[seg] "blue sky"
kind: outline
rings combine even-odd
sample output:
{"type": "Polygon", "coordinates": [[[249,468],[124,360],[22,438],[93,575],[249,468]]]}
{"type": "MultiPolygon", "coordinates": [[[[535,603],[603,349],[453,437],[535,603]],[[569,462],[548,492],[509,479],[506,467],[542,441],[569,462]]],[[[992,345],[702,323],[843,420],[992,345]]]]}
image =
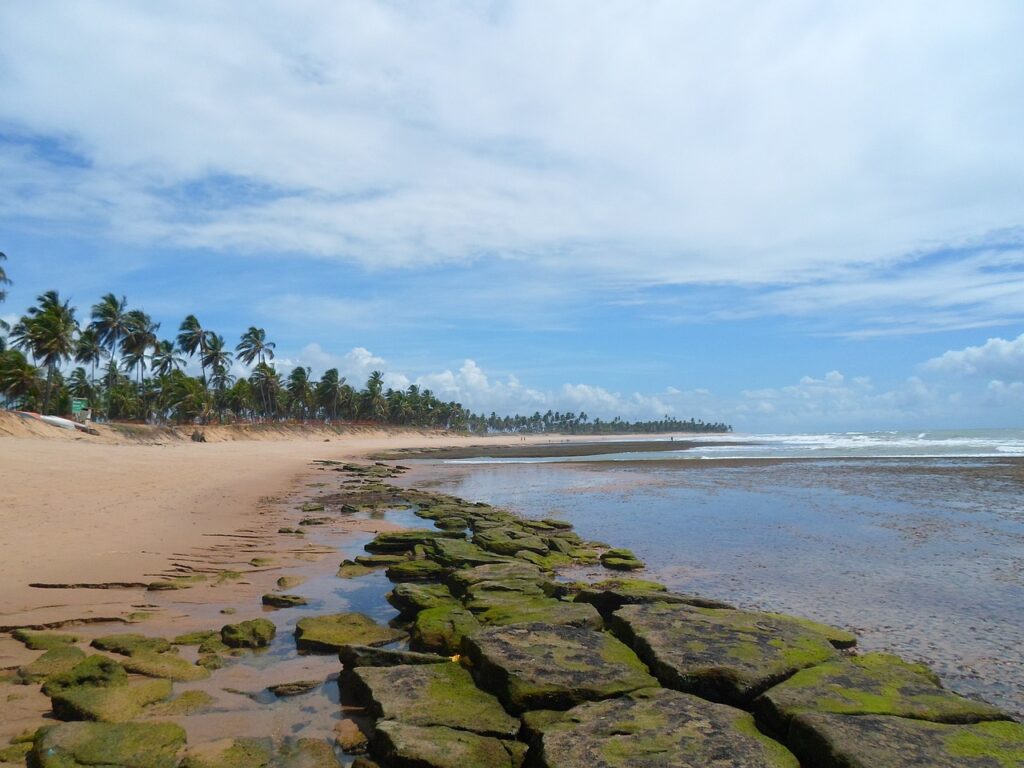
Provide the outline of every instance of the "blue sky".
{"type": "Polygon", "coordinates": [[[265,326],[283,365],[336,366],[356,382],[380,367],[394,386],[417,382],[477,409],[528,412],[550,408],[645,419],[667,413],[726,421],[750,431],[1024,426],[1024,57],[1020,53],[1024,6],[1016,2],[866,4],[838,2],[373,3],[308,1],[297,4],[249,3],[243,19],[226,6],[192,3],[43,2],[0,5],[0,243],[13,284],[0,316],[18,314],[43,290],[56,287],[84,308],[111,290],[150,312],[170,335],[187,312],[233,339],[250,324],[265,326]]]}

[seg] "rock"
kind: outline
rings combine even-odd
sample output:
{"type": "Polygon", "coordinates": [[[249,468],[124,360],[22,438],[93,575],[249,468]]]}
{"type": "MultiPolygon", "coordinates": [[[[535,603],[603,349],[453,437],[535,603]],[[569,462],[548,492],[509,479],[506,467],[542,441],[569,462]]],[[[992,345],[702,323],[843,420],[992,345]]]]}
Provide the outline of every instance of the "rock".
{"type": "Polygon", "coordinates": [[[49,697],[64,690],[81,686],[119,686],[127,683],[127,673],[123,666],[113,659],[100,655],[92,655],[75,665],[71,670],[54,674],[47,678],[42,688],[43,693],[49,697]]]}
{"type": "Polygon", "coordinates": [[[708,609],[679,604],[652,603],[625,606],[611,616],[608,626],[645,661],[664,686],[697,695],[709,700],[741,706],[747,705],[760,693],[800,670],[836,658],[835,650],[826,637],[801,625],[798,621],[772,614],[720,609],[708,609]]]}
{"type": "Polygon", "coordinates": [[[445,567],[431,560],[407,560],[401,563],[388,567],[386,574],[389,579],[394,582],[425,581],[437,581],[445,574],[445,567]]]}
{"type": "Polygon", "coordinates": [[[542,735],[538,765],[544,768],[738,768],[799,768],[796,758],[781,745],[758,732],[750,714],[726,705],[712,703],[691,695],[661,688],[639,690],[617,699],[582,704],[566,712],[562,718],[540,728],[542,735]]]}
{"type": "Polygon", "coordinates": [[[191,434],[191,441],[199,443],[206,443],[207,441],[204,433],[196,428],[191,434]]]}
{"type": "Polygon", "coordinates": [[[454,568],[462,568],[507,562],[511,562],[511,558],[489,552],[474,544],[463,539],[436,539],[430,545],[428,554],[430,558],[443,565],[454,568]]]}
{"type": "Polygon", "coordinates": [[[328,517],[306,517],[301,519],[299,523],[300,526],[317,526],[330,524],[334,521],[328,517]]]}
{"type": "Polygon", "coordinates": [[[474,676],[481,687],[495,694],[510,712],[517,713],[532,709],[567,709],[585,701],[602,699],[658,684],[644,665],[630,649],[610,635],[584,628],[538,624],[484,628],[463,640],[463,652],[471,661],[474,676]]]}
{"type": "Polygon", "coordinates": [[[195,681],[209,677],[209,672],[206,668],[193,664],[179,656],[170,654],[140,653],[130,657],[123,662],[123,666],[127,671],[151,677],[162,678],[177,681],[195,681]]]}
{"type": "Polygon", "coordinates": [[[202,690],[190,690],[182,693],[170,701],[149,707],[146,713],[148,717],[154,718],[175,717],[195,714],[210,707],[216,702],[211,695],[202,690]]]}
{"type": "Polygon", "coordinates": [[[26,757],[32,748],[32,743],[19,742],[0,749],[0,763],[15,763],[19,765],[25,765],[26,757]]]}
{"type": "Polygon", "coordinates": [[[457,601],[446,586],[442,584],[429,584],[399,583],[386,597],[388,602],[405,615],[413,615],[422,610],[435,607],[456,605],[457,601]]]}
{"type": "Polygon", "coordinates": [[[221,656],[214,654],[206,654],[201,656],[197,662],[197,665],[211,671],[223,668],[225,664],[224,660],[221,656]]]}
{"type": "Polygon", "coordinates": [[[233,740],[227,739],[190,748],[187,756],[179,768],[267,768],[273,756],[273,744],[270,738],[242,738],[233,740]]]}
{"type": "Polygon", "coordinates": [[[525,746],[517,742],[506,741],[440,726],[424,727],[404,724],[393,721],[380,721],[377,726],[371,745],[371,753],[385,765],[395,768],[520,768],[524,757],[525,746]]]}
{"type": "Polygon", "coordinates": [[[11,634],[14,639],[22,643],[31,650],[50,650],[59,646],[66,646],[78,642],[79,638],[73,635],[34,631],[25,629],[15,629],[11,634]]]}
{"type": "Polygon", "coordinates": [[[516,552],[515,557],[524,560],[537,566],[547,572],[551,572],[557,569],[569,566],[573,564],[573,559],[566,555],[556,552],[550,552],[546,555],[542,555],[532,551],[524,550],[516,552]]]}
{"type": "Polygon", "coordinates": [[[369,744],[367,736],[355,721],[349,718],[344,718],[335,725],[336,743],[343,753],[350,755],[358,755],[366,752],[369,744]]]}
{"type": "Polygon", "coordinates": [[[644,567],[644,562],[638,559],[631,550],[622,548],[614,548],[602,553],[599,558],[602,565],[609,569],[620,570],[636,570],[644,567]]]}
{"type": "Polygon", "coordinates": [[[288,697],[300,695],[307,693],[323,685],[323,680],[302,680],[291,682],[268,686],[269,691],[278,697],[288,697]]]}
{"type": "Polygon", "coordinates": [[[336,574],[338,578],[350,579],[367,575],[377,571],[376,567],[361,565],[352,561],[345,560],[342,564],[336,574]]]}
{"type": "Polygon", "coordinates": [[[215,630],[201,630],[176,636],[171,642],[175,645],[200,645],[210,640],[216,639],[219,643],[220,637],[220,633],[215,630]]]}
{"type": "Polygon", "coordinates": [[[313,502],[302,504],[300,512],[307,513],[315,512],[324,511],[325,507],[323,503],[313,502]]]}
{"type": "Polygon", "coordinates": [[[454,516],[449,516],[436,519],[435,526],[441,530],[464,531],[468,526],[468,519],[464,517],[454,516]]]}
{"type": "Polygon", "coordinates": [[[86,658],[86,654],[80,649],[71,645],[56,645],[29,664],[18,669],[17,674],[20,679],[27,683],[39,682],[53,675],[69,672],[79,663],[86,658]]]}
{"type": "Polygon", "coordinates": [[[535,744],[541,738],[543,731],[553,724],[564,719],[567,714],[565,710],[533,710],[522,713],[521,718],[522,726],[520,734],[520,738],[530,744],[535,744]]]}
{"type": "Polygon", "coordinates": [[[221,641],[226,645],[232,648],[259,648],[268,646],[276,634],[276,626],[267,619],[253,619],[236,624],[224,626],[221,631],[221,641]]]}
{"type": "Polygon", "coordinates": [[[97,649],[122,655],[132,656],[138,653],[163,653],[172,650],[172,644],[164,638],[152,638],[132,633],[126,633],[98,637],[91,642],[91,646],[97,649]]]}
{"type": "Polygon", "coordinates": [[[784,736],[793,717],[808,712],[856,715],[889,715],[945,723],[972,723],[988,720],[1004,720],[1010,717],[993,706],[965,698],[943,689],[934,673],[922,665],[909,663],[895,656],[881,653],[871,653],[860,656],[835,660],[798,672],[789,679],[770,689],[755,700],[754,709],[760,725],[784,736]]]}
{"type": "Polygon", "coordinates": [[[466,599],[466,606],[482,624],[505,625],[532,623],[556,624],[599,629],[603,626],[602,618],[593,606],[583,603],[572,603],[533,594],[487,590],[473,591],[471,598],[466,599]]]}
{"type": "Polygon", "coordinates": [[[200,643],[197,650],[201,654],[222,653],[229,650],[229,647],[222,641],[220,632],[216,632],[213,636],[207,638],[200,643]]]}
{"type": "Polygon", "coordinates": [[[486,582],[506,583],[511,581],[520,582],[545,583],[550,582],[539,567],[528,563],[514,560],[502,563],[482,565],[453,571],[446,576],[445,582],[454,595],[464,595],[470,586],[486,582]]]}
{"type": "Polygon", "coordinates": [[[354,558],[354,563],[368,567],[384,567],[403,563],[408,561],[408,556],[405,554],[378,554],[374,555],[359,555],[354,558]]]}
{"type": "Polygon", "coordinates": [[[815,713],[806,713],[793,718],[787,743],[797,756],[816,768],[908,768],[913,765],[931,768],[1007,768],[1024,765],[1024,726],[1011,722],[986,722],[969,725],[942,724],[896,717],[867,715],[855,716],[815,713]]]}
{"type": "Polygon", "coordinates": [[[802,617],[790,616],[783,614],[767,614],[789,622],[794,622],[807,629],[825,636],[834,647],[840,649],[847,649],[856,646],[857,640],[855,635],[845,630],[826,624],[807,619],[802,617]]]}
{"type": "Polygon", "coordinates": [[[379,624],[369,617],[360,613],[342,613],[333,615],[309,617],[298,620],[295,631],[296,645],[300,651],[323,653],[336,653],[342,646],[355,644],[374,646],[385,645],[403,638],[403,632],[379,624]]]}
{"type": "Polygon", "coordinates": [[[519,720],[508,715],[494,697],[477,688],[470,673],[456,663],[355,668],[348,676],[358,699],[367,703],[372,713],[382,720],[396,720],[408,725],[429,726],[443,726],[500,738],[514,739],[520,727],[519,720]]]}
{"type": "Polygon", "coordinates": [[[330,744],[320,739],[302,738],[294,741],[290,740],[281,745],[278,751],[277,758],[272,764],[273,768],[341,768],[330,744]]]}
{"type": "Polygon", "coordinates": [[[51,702],[54,714],[60,720],[88,720],[115,723],[126,722],[138,716],[145,706],[170,698],[172,690],[172,681],[164,679],[153,679],[108,686],[83,685],[62,689],[51,694],[51,702]]]}
{"type": "Polygon", "coordinates": [[[350,768],[381,768],[378,763],[364,756],[358,756],[353,762],[350,768]]]}
{"type": "Polygon", "coordinates": [[[263,595],[261,600],[263,605],[278,608],[286,608],[307,605],[309,601],[305,598],[297,595],[268,593],[263,595]]]}
{"type": "Polygon", "coordinates": [[[281,576],[276,581],[276,586],[280,589],[291,589],[300,585],[306,581],[306,577],[298,576],[281,576]]]}
{"type": "Polygon", "coordinates": [[[424,664],[433,664],[451,661],[447,656],[409,651],[384,649],[361,645],[347,645],[341,647],[339,651],[339,658],[345,669],[353,669],[357,667],[383,667],[401,665],[424,664]]]}
{"type": "Polygon", "coordinates": [[[473,543],[486,550],[501,555],[513,555],[521,551],[531,551],[541,555],[547,554],[549,550],[547,545],[542,538],[534,534],[525,532],[513,527],[502,527],[475,531],[473,538],[473,543]]]}
{"type": "Polygon", "coordinates": [[[456,531],[444,531],[420,529],[410,529],[406,530],[380,533],[369,543],[364,548],[371,553],[387,553],[406,552],[410,551],[417,545],[427,544],[441,538],[465,538],[464,532],[456,531]]]}
{"type": "Polygon", "coordinates": [[[449,606],[441,606],[424,610],[418,614],[410,632],[410,647],[418,651],[431,651],[439,653],[454,654],[459,651],[463,637],[479,629],[480,624],[472,613],[456,604],[449,606]]]}
{"type": "Polygon", "coordinates": [[[591,604],[604,616],[608,616],[625,605],[659,602],[685,604],[709,608],[733,608],[729,604],[696,596],[684,595],[669,592],[666,587],[658,583],[644,580],[623,578],[608,580],[589,585],[583,585],[575,595],[574,600],[591,604]]]}
{"type": "Polygon", "coordinates": [[[80,722],[60,724],[52,728],[41,730],[34,743],[31,758],[38,768],[83,768],[87,766],[101,766],[105,768],[174,768],[177,764],[177,755],[186,743],[185,731],[177,725],[168,723],[131,723],[117,724],[80,722]]]}

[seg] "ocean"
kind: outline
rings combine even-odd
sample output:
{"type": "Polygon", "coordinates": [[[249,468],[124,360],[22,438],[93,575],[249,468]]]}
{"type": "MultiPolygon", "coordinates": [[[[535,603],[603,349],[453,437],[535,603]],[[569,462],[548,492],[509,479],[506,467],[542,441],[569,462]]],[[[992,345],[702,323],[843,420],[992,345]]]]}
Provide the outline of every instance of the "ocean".
{"type": "Polygon", "coordinates": [[[676,589],[730,601],[740,607],[790,612],[855,630],[864,650],[885,650],[932,665],[950,688],[1024,714],[1024,503],[1024,430],[840,433],[787,435],[730,435],[709,445],[664,452],[632,452],[626,440],[620,452],[588,457],[488,458],[485,451],[473,458],[415,461],[407,483],[507,507],[529,517],[557,516],[571,521],[582,536],[631,548],[648,563],[646,574],[676,589]]]}

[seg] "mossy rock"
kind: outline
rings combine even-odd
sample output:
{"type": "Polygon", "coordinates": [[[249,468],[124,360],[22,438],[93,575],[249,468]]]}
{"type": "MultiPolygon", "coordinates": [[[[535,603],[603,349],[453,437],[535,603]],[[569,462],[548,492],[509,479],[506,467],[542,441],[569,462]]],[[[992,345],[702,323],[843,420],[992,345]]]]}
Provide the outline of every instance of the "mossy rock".
{"type": "Polygon", "coordinates": [[[450,663],[450,657],[434,654],[381,648],[356,644],[343,646],[339,651],[339,658],[346,670],[350,670],[359,667],[383,667],[407,665],[450,663]]]}
{"type": "Polygon", "coordinates": [[[123,633],[104,636],[96,638],[91,642],[91,646],[97,649],[122,655],[131,656],[141,653],[163,653],[172,650],[172,644],[164,638],[154,638],[132,633],[123,633]]]}
{"type": "Polygon", "coordinates": [[[369,543],[364,548],[370,553],[385,553],[408,552],[418,545],[424,545],[441,538],[465,538],[464,532],[458,531],[444,531],[420,529],[410,529],[406,530],[380,533],[369,543]]]}
{"type": "Polygon", "coordinates": [[[410,632],[410,647],[418,651],[426,651],[449,654],[457,653],[461,647],[462,639],[480,628],[480,624],[473,614],[457,604],[440,606],[423,610],[418,614],[410,632]]]}
{"type": "Polygon", "coordinates": [[[267,619],[254,619],[234,624],[225,625],[221,631],[221,641],[230,648],[259,648],[268,646],[276,634],[276,626],[267,619]]]}
{"type": "Polygon", "coordinates": [[[177,764],[179,751],[185,746],[186,734],[180,726],[168,723],[125,723],[121,724],[77,722],[61,724],[42,731],[37,735],[30,758],[37,768],[82,768],[89,766],[100,768],[174,768],[177,764]]]}
{"type": "Polygon", "coordinates": [[[46,651],[38,658],[29,664],[18,669],[17,674],[20,679],[27,683],[39,682],[53,675],[69,672],[82,661],[86,658],[86,654],[80,649],[72,645],[58,645],[46,651]]]}
{"type": "Polygon", "coordinates": [[[220,636],[219,630],[200,630],[179,635],[172,639],[172,644],[189,646],[194,645],[198,646],[210,640],[215,639],[219,642],[220,636]]]}
{"type": "Polygon", "coordinates": [[[437,539],[429,545],[428,554],[430,558],[443,565],[454,568],[464,568],[497,563],[509,562],[511,558],[491,553],[472,543],[463,539],[437,539]]]}
{"type": "Polygon", "coordinates": [[[475,591],[472,597],[466,600],[466,606],[482,624],[503,626],[519,624],[539,623],[600,629],[604,622],[594,606],[583,603],[572,603],[544,596],[514,592],[490,591],[475,591]]]}
{"type": "Polygon", "coordinates": [[[341,647],[354,644],[374,646],[385,645],[403,638],[405,633],[379,624],[363,613],[341,613],[333,615],[317,616],[300,619],[297,623],[295,631],[296,646],[300,651],[320,653],[337,653],[341,647]]]}
{"type": "Polygon", "coordinates": [[[631,571],[645,568],[645,563],[639,559],[633,558],[611,557],[602,555],[600,559],[601,564],[606,568],[613,570],[626,571],[631,571]]]}
{"type": "Polygon", "coordinates": [[[86,720],[113,723],[123,723],[133,719],[142,713],[144,707],[169,698],[172,691],[172,682],[163,678],[129,682],[122,685],[107,686],[83,685],[64,689],[51,695],[51,702],[54,714],[60,720],[86,720]]]}
{"type": "Polygon", "coordinates": [[[501,555],[515,556],[519,551],[531,551],[541,555],[549,553],[549,548],[542,537],[511,527],[493,528],[475,531],[473,538],[473,543],[486,550],[501,555]]]}
{"type": "Polygon", "coordinates": [[[273,755],[273,741],[269,738],[241,738],[232,740],[227,739],[212,743],[191,747],[180,768],[269,768],[273,755]]]}
{"type": "Polygon", "coordinates": [[[301,585],[307,580],[306,577],[300,576],[281,576],[276,581],[276,586],[280,589],[291,589],[301,585]]]}
{"type": "Polygon", "coordinates": [[[547,572],[552,572],[559,568],[567,567],[573,564],[573,558],[557,551],[542,555],[532,551],[526,550],[521,550],[515,553],[515,557],[533,564],[547,572]]]}
{"type": "Polygon", "coordinates": [[[171,591],[188,589],[206,581],[206,577],[201,574],[193,574],[191,575],[173,576],[150,583],[147,587],[147,591],[171,591]]]}
{"type": "Polygon", "coordinates": [[[198,651],[201,655],[222,653],[228,651],[229,647],[223,642],[221,633],[217,632],[212,636],[207,638],[200,643],[198,647],[198,651]]]}
{"type": "Polygon", "coordinates": [[[700,608],[682,604],[651,603],[625,606],[610,616],[609,627],[645,661],[664,686],[697,695],[713,701],[741,706],[748,705],[759,694],[798,671],[836,658],[836,651],[825,635],[807,628],[797,620],[772,614],[734,610],[700,608]]]}
{"type": "Polygon", "coordinates": [[[68,671],[53,674],[47,678],[43,685],[42,690],[45,695],[51,696],[64,690],[83,686],[104,687],[125,685],[128,679],[127,672],[121,664],[108,657],[96,654],[88,657],[78,663],[68,671]]]}
{"type": "Polygon", "coordinates": [[[800,617],[783,614],[767,614],[791,622],[795,622],[807,629],[825,636],[834,647],[840,649],[846,649],[853,648],[857,643],[857,636],[846,630],[827,624],[800,617]]]}
{"type": "Polygon", "coordinates": [[[225,660],[220,656],[216,654],[203,654],[196,663],[196,664],[210,671],[214,671],[223,668],[225,665],[225,660]]]}
{"type": "Polygon", "coordinates": [[[459,516],[449,516],[436,519],[435,526],[441,530],[464,531],[468,526],[468,518],[459,516]]]}
{"type": "Polygon", "coordinates": [[[508,562],[482,565],[453,571],[445,577],[445,583],[455,595],[464,595],[470,586],[486,582],[530,581],[538,584],[549,581],[539,567],[526,562],[513,560],[508,562]]]}
{"type": "Polygon", "coordinates": [[[304,513],[307,513],[324,511],[325,507],[323,503],[315,502],[308,502],[310,503],[305,503],[301,506],[300,511],[304,513]]]}
{"type": "Polygon", "coordinates": [[[130,672],[150,677],[163,678],[175,681],[196,681],[209,677],[209,670],[201,666],[196,665],[179,656],[170,654],[139,653],[130,657],[123,662],[125,669],[130,672]]]}
{"type": "Polygon", "coordinates": [[[78,642],[79,638],[75,635],[46,632],[41,632],[25,629],[16,629],[11,632],[13,638],[22,643],[31,650],[47,651],[57,647],[70,645],[78,642]]]}
{"type": "Polygon", "coordinates": [[[32,743],[16,743],[0,749],[0,763],[12,763],[24,766],[26,757],[32,748],[32,743]]]}
{"type": "Polygon", "coordinates": [[[542,734],[537,764],[543,768],[705,768],[709,766],[744,768],[799,768],[796,757],[781,745],[759,733],[750,714],[726,705],[712,703],[691,695],[660,688],[639,690],[613,700],[582,704],[566,712],[562,718],[540,728],[542,734]]]}
{"type": "Polygon", "coordinates": [[[277,754],[272,764],[272,768],[341,768],[332,748],[325,740],[306,738],[301,738],[296,740],[287,740],[278,747],[277,754]]]}
{"type": "Polygon", "coordinates": [[[427,581],[438,581],[446,571],[445,567],[438,563],[431,560],[407,560],[401,563],[388,567],[386,572],[387,578],[394,582],[427,581]]]}
{"type": "Polygon", "coordinates": [[[300,680],[268,686],[269,691],[279,698],[296,696],[305,694],[322,686],[323,680],[300,680]]]}
{"type": "Polygon", "coordinates": [[[342,563],[337,572],[336,577],[346,579],[356,578],[374,573],[379,569],[374,566],[368,566],[359,564],[352,561],[347,560],[342,563]]]}
{"type": "Polygon", "coordinates": [[[399,564],[408,561],[408,556],[405,554],[378,554],[374,555],[359,555],[354,558],[354,563],[368,567],[384,567],[399,564]]]}
{"type": "Polygon", "coordinates": [[[446,586],[442,584],[399,583],[386,597],[388,602],[396,608],[402,614],[408,616],[429,608],[454,605],[457,601],[446,586]]]}
{"type": "Polygon", "coordinates": [[[301,596],[285,594],[267,593],[262,596],[261,600],[262,604],[269,607],[282,608],[288,608],[308,605],[308,600],[301,596]]]}
{"type": "Polygon", "coordinates": [[[658,684],[634,652],[610,635],[584,628],[541,624],[520,624],[511,626],[485,628],[464,639],[462,649],[471,662],[474,676],[481,687],[495,694],[510,712],[517,713],[533,709],[565,710],[585,701],[599,700],[658,684]]]}
{"type": "Polygon", "coordinates": [[[518,742],[502,740],[441,726],[422,727],[387,720],[378,722],[371,745],[371,753],[381,764],[398,768],[519,768],[524,760],[526,746],[518,742]]]}
{"type": "Polygon", "coordinates": [[[186,716],[195,714],[211,707],[215,702],[214,697],[202,690],[189,690],[183,692],[170,701],[154,705],[148,708],[146,713],[148,717],[157,718],[186,716]]]}
{"type": "Polygon", "coordinates": [[[990,705],[968,699],[943,689],[934,673],[923,665],[910,663],[890,654],[871,653],[865,655],[832,661],[798,672],[790,678],[762,694],[753,704],[761,726],[781,735],[785,734],[793,717],[808,712],[856,715],[889,715],[943,723],[964,724],[990,720],[1010,719],[1008,715],[990,705]]]}
{"type": "Polygon", "coordinates": [[[798,757],[817,768],[903,768],[911,766],[926,766],[930,768],[1018,768],[1024,764],[1024,725],[1012,722],[986,722],[968,725],[942,724],[897,717],[869,715],[857,716],[816,713],[805,713],[793,719],[787,744],[798,757]]]}
{"type": "Polygon", "coordinates": [[[676,603],[708,608],[733,608],[729,604],[696,596],[676,594],[668,591],[664,585],[644,580],[624,578],[600,582],[590,585],[583,585],[576,592],[573,600],[591,604],[606,618],[623,606],[648,603],[676,603]]]}
{"type": "Polygon", "coordinates": [[[423,726],[444,726],[483,735],[509,739],[515,738],[520,726],[519,720],[508,715],[494,697],[477,688],[469,672],[457,664],[449,662],[440,664],[406,665],[383,667],[358,667],[347,675],[358,698],[367,705],[376,717],[385,720],[396,720],[405,724],[423,726]]]}

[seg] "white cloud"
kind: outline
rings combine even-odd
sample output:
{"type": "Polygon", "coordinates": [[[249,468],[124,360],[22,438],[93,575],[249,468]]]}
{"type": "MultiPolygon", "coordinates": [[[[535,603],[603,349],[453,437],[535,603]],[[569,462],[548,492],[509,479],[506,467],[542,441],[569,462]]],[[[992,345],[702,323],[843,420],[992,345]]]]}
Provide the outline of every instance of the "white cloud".
{"type": "MultiPolygon", "coordinates": [[[[679,283],[785,284],[798,286],[760,307],[763,312],[920,300],[919,330],[954,321],[956,300],[981,307],[962,323],[1019,315],[1020,275],[1002,281],[984,271],[996,254],[957,266],[923,265],[929,280],[893,279],[884,270],[953,243],[972,242],[1021,223],[1024,101],[1008,97],[1024,75],[1017,47],[1024,8],[1016,2],[861,4],[784,3],[711,5],[562,2],[471,5],[309,1],[300,9],[257,2],[242,18],[231,8],[194,2],[168,6],[44,2],[0,6],[0,122],[17,141],[0,142],[0,217],[21,226],[60,221],[66,231],[95,231],[121,240],[343,260],[372,268],[509,259],[561,279],[616,287],[679,283]]],[[[895,312],[875,323],[881,330],[902,324],[895,312]]]]}
{"type": "Polygon", "coordinates": [[[1024,404],[1024,382],[1019,381],[1013,382],[1005,382],[1001,380],[992,380],[987,384],[985,395],[985,404],[1000,407],[1024,404]]]}
{"type": "Polygon", "coordinates": [[[943,373],[970,376],[978,375],[1007,377],[1024,376],[1024,332],[1015,339],[991,338],[981,345],[971,346],[957,350],[950,350],[926,362],[923,366],[925,370],[943,373]]]}

